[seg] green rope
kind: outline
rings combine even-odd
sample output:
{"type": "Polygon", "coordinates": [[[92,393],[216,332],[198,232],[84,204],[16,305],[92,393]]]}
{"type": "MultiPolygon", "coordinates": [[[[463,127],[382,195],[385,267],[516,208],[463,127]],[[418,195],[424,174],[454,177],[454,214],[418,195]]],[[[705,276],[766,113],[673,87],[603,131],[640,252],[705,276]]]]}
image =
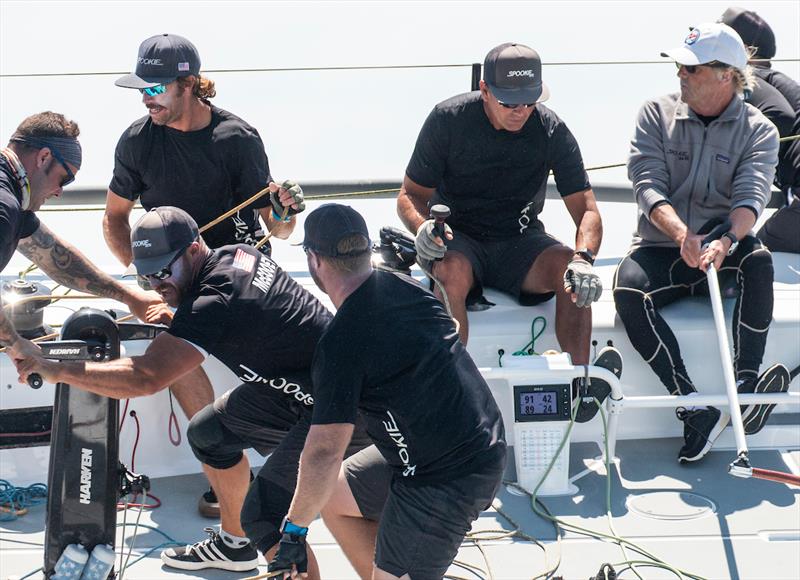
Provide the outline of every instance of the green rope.
{"type": "Polygon", "coordinates": [[[519,350],[513,353],[513,356],[529,356],[538,354],[535,350],[535,342],[544,332],[547,326],[546,319],[542,316],[536,316],[531,323],[531,340],[523,347],[519,350]],[[541,322],[541,326],[537,332],[536,328],[537,322],[541,322]]]}

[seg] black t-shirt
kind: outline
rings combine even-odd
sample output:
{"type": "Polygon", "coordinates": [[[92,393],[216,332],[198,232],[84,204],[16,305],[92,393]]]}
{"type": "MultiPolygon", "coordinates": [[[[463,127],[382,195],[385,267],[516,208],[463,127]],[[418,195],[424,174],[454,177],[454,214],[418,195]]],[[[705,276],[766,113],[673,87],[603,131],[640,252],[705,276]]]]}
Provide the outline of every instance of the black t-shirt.
{"type": "Polygon", "coordinates": [[[39,227],[40,223],[34,212],[21,210],[22,190],[5,156],[0,154],[0,272],[4,269],[17,247],[19,240],[33,234],[39,227]]]}
{"type": "Polygon", "coordinates": [[[168,332],[202,348],[225,364],[245,383],[262,383],[280,405],[299,406],[310,409],[314,401],[307,378],[302,385],[295,378],[308,376],[317,342],[333,315],[312,295],[293,280],[267,256],[250,246],[240,244],[217,249],[211,253],[178,307],[168,332]]]}
{"type": "Polygon", "coordinates": [[[401,481],[411,484],[439,482],[468,473],[505,453],[504,430],[501,415],[487,385],[460,341],[454,324],[436,297],[407,276],[376,271],[345,300],[320,341],[314,358],[312,376],[315,387],[314,424],[354,423],[359,409],[366,420],[368,433],[401,481]]]}
{"type": "Polygon", "coordinates": [[[494,129],[485,111],[478,91],[455,96],[437,105],[429,115],[422,128],[406,172],[410,179],[422,186],[437,189],[432,203],[445,203],[452,212],[447,224],[473,237],[493,239],[509,238],[522,233],[529,227],[545,229],[537,217],[543,208],[549,171],[553,171],[559,193],[563,196],[588,189],[590,185],[577,142],[567,127],[554,112],[539,103],[521,130],[517,133],[494,129]]]}
{"type": "MultiPolygon", "coordinates": [[[[116,147],[114,173],[109,188],[118,195],[133,202],[138,198],[146,209],[166,205],[176,206],[188,212],[201,227],[266,187],[271,178],[263,143],[257,131],[237,116],[216,107],[211,107],[211,124],[199,130],[186,132],[153,124],[148,116],[137,120],[123,133],[116,147]]],[[[269,196],[263,196],[248,207],[203,233],[204,239],[211,248],[238,243],[254,243],[256,237],[262,237],[256,209],[269,205],[269,196]]]]}
{"type": "MultiPolygon", "coordinates": [[[[800,85],[785,74],[766,68],[754,67],[757,79],[749,102],[758,108],[771,121],[775,124],[781,137],[800,134],[800,85]]],[[[776,185],[784,191],[790,187],[800,189],[800,140],[781,142],[779,153],[779,161],[775,179],[776,185]]]]}

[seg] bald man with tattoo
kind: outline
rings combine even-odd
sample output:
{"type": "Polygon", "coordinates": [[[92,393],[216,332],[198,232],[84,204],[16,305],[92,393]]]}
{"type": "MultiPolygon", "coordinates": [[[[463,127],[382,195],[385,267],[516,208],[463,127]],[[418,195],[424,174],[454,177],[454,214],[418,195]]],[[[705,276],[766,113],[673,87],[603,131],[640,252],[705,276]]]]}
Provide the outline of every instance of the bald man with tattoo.
{"type": "MultiPolygon", "coordinates": [[[[19,251],[45,272],[50,278],[61,285],[125,303],[134,315],[146,320],[148,308],[162,302],[157,294],[122,285],[93,265],[80,252],[41,223],[35,214],[48,199],[61,194],[64,187],[73,181],[81,166],[82,152],[78,139],[79,125],[60,114],[48,111],[30,116],[22,122],[11,137],[8,146],[0,151],[0,272],[7,265],[15,250],[19,251]]],[[[11,322],[0,308],[0,347],[5,347],[13,360],[39,350],[35,344],[19,336],[11,322]]]]}

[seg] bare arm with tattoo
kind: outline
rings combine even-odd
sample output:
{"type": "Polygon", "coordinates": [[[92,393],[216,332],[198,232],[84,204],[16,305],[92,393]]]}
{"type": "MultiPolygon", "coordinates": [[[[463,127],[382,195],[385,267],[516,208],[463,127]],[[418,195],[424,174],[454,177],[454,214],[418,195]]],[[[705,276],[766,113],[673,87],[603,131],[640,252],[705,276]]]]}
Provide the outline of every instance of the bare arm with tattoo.
{"type": "Polygon", "coordinates": [[[52,280],[67,287],[123,302],[129,307],[132,313],[142,320],[146,320],[146,312],[149,305],[161,303],[161,299],[156,293],[143,291],[139,289],[122,285],[94,265],[72,245],[61,239],[43,224],[30,236],[20,240],[17,249],[46,273],[52,280]]]}

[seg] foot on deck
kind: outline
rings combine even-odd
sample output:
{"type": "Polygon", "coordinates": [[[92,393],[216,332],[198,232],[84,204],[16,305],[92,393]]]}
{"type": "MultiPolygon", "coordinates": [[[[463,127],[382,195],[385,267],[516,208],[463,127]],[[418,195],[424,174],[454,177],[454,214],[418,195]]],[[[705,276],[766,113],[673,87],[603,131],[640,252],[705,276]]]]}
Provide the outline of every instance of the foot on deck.
{"type": "MultiPolygon", "coordinates": [[[[775,364],[764,372],[757,380],[745,379],[738,387],[738,393],[780,393],[788,390],[791,379],[789,372],[783,364],[775,364]]],[[[741,407],[742,419],[745,433],[749,435],[758,433],[765,425],[775,405],[771,404],[756,404],[741,407]]]]}
{"type": "Polygon", "coordinates": [[[251,544],[238,548],[234,548],[227,545],[219,534],[212,528],[205,528],[210,537],[194,544],[178,548],[168,548],[161,552],[161,558],[165,565],[169,567],[185,570],[217,569],[231,571],[248,571],[258,567],[258,554],[251,544]]]}
{"type": "MultiPolygon", "coordinates": [[[[573,390],[576,394],[573,404],[578,406],[575,423],[583,423],[592,419],[598,411],[598,405],[594,399],[601,404],[603,403],[611,391],[610,385],[602,379],[592,378],[588,386],[586,397],[577,396],[580,386],[584,380],[581,376],[573,381],[573,390]]],[[[622,372],[622,358],[620,353],[615,347],[605,346],[598,354],[592,365],[608,370],[620,379],[622,372]]]]}
{"type": "Polygon", "coordinates": [[[704,457],[711,449],[716,440],[722,432],[729,421],[729,414],[714,407],[702,409],[688,410],[682,406],[676,409],[676,416],[684,423],[684,435],[685,443],[678,455],[678,460],[682,463],[698,461],[704,457]]]}

